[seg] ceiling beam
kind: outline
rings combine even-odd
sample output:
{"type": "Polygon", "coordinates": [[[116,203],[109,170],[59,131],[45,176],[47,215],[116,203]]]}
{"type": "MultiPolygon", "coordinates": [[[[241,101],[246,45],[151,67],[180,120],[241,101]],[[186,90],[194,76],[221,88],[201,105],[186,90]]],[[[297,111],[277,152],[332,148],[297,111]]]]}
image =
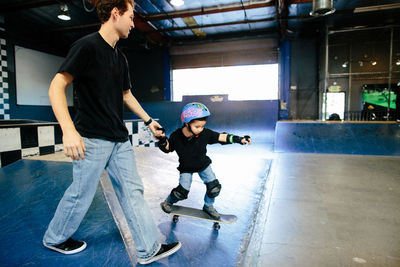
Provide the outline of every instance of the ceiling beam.
{"type": "MultiPolygon", "coordinates": [[[[19,11],[23,10],[28,9],[38,8],[51,5],[58,5],[61,3],[72,3],[72,0],[32,0],[28,1],[25,1],[21,3],[5,4],[0,4],[0,10],[5,13],[19,11]]],[[[169,39],[166,37],[155,31],[151,31],[155,29],[147,23],[142,17],[141,15],[135,12],[134,22],[138,30],[143,32],[147,32],[146,36],[152,41],[156,43],[165,44],[169,43],[169,39]]],[[[91,23],[93,24],[71,26],[49,30],[49,32],[68,32],[90,30],[97,31],[100,27],[100,23],[91,23]]],[[[97,0],[92,1],[90,0],[84,0],[90,4],[96,4],[97,0]]]]}
{"type": "Polygon", "coordinates": [[[160,34],[160,32],[154,31],[152,30],[156,29],[150,25],[140,14],[136,13],[135,12],[134,21],[135,27],[142,32],[152,41],[159,44],[165,45],[170,43],[170,39],[165,36],[160,34]]]}
{"type": "Polygon", "coordinates": [[[400,3],[395,3],[395,4],[377,5],[374,6],[358,7],[354,9],[354,13],[368,12],[375,11],[387,10],[391,9],[395,9],[400,8],[400,3]]]}
{"type": "Polygon", "coordinates": [[[310,3],[314,1],[312,0],[289,0],[287,2],[289,3],[287,3],[288,5],[293,4],[299,4],[310,3]]]}
{"type": "Polygon", "coordinates": [[[288,5],[287,0],[278,0],[278,23],[280,31],[281,37],[283,40],[286,36],[287,25],[288,11],[288,5]]]}
{"type": "MultiPolygon", "coordinates": [[[[307,14],[302,15],[290,16],[284,16],[280,17],[278,16],[267,18],[255,20],[247,20],[237,21],[222,23],[212,24],[200,25],[196,25],[184,27],[174,27],[162,29],[154,29],[150,32],[166,32],[186,30],[190,30],[194,29],[224,26],[242,24],[256,23],[265,22],[277,21],[281,23],[285,23],[289,20],[296,19],[314,19],[316,18],[307,14]]],[[[337,10],[336,9],[335,14],[359,14],[354,12],[355,11],[354,7],[349,9],[345,9],[337,10]]],[[[296,0],[296,2],[304,2],[310,0],[296,0]]],[[[289,4],[294,2],[294,0],[288,0],[289,4]]],[[[379,10],[374,10],[375,12],[379,10]]]]}
{"type": "MultiPolygon", "coordinates": [[[[139,14],[135,13],[134,20],[135,27],[140,31],[146,34],[146,35],[152,42],[162,44],[164,45],[169,43],[170,42],[169,38],[166,37],[162,35],[154,28],[149,25],[139,14]]],[[[101,24],[99,23],[93,23],[91,24],[81,25],[66,27],[58,28],[50,30],[48,31],[51,32],[63,32],[86,31],[96,31],[100,28],[101,24]]]]}
{"type": "Polygon", "coordinates": [[[179,18],[211,14],[236,11],[246,9],[261,8],[270,6],[274,6],[273,0],[266,0],[268,1],[256,2],[244,2],[243,5],[240,3],[225,5],[216,6],[193,9],[183,10],[165,13],[166,14],[153,14],[143,15],[144,19],[148,21],[153,21],[169,19],[174,18],[179,18]]]}
{"type": "MultiPolygon", "coordinates": [[[[238,11],[245,9],[249,9],[260,8],[275,6],[274,0],[267,0],[265,1],[257,1],[259,2],[251,1],[243,2],[243,6],[242,3],[239,3],[207,7],[192,9],[183,10],[165,13],[163,14],[150,14],[144,15],[143,13],[143,18],[148,21],[155,21],[176,18],[180,18],[194,16],[211,14],[227,12],[238,11]]],[[[288,4],[300,4],[309,3],[313,0],[288,0],[288,4]]]]}
{"type": "Polygon", "coordinates": [[[238,21],[222,23],[213,24],[201,25],[197,25],[182,27],[176,27],[163,29],[155,30],[155,29],[150,32],[169,32],[174,31],[189,30],[201,28],[205,28],[223,26],[233,25],[242,24],[256,23],[263,22],[273,21],[277,20],[273,17],[274,18],[270,18],[255,20],[250,20],[238,21]]]}
{"type": "MultiPolygon", "coordinates": [[[[153,29],[149,32],[169,32],[174,31],[189,30],[203,28],[215,27],[233,25],[242,24],[257,23],[264,22],[279,21],[283,22],[294,19],[315,19],[315,17],[311,16],[308,14],[303,14],[305,15],[286,16],[281,18],[273,17],[255,20],[247,20],[237,21],[222,23],[211,24],[201,25],[196,25],[184,27],[176,27],[161,29],[153,29]]],[[[348,9],[336,10],[335,13],[338,14],[354,14],[354,9],[352,8],[353,9],[348,9]]]]}

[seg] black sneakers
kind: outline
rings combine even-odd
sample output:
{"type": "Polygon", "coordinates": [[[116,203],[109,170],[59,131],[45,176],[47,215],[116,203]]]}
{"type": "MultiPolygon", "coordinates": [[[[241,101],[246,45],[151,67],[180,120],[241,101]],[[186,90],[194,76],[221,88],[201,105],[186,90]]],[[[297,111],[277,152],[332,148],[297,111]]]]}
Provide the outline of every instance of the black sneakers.
{"type": "Polygon", "coordinates": [[[172,210],[172,206],[174,205],[170,202],[169,201],[167,197],[165,200],[166,201],[161,202],[160,205],[163,211],[167,213],[170,213],[172,210]]]}
{"type": "Polygon", "coordinates": [[[147,259],[142,259],[138,258],[138,263],[142,264],[143,265],[149,264],[155,261],[159,260],[172,254],[179,250],[181,247],[181,243],[179,242],[172,242],[174,243],[166,244],[162,244],[159,251],[153,256],[147,259]]]}
{"type": "Polygon", "coordinates": [[[82,241],[77,241],[70,238],[68,240],[58,245],[49,245],[43,242],[43,245],[48,248],[52,250],[56,251],[63,254],[74,254],[83,251],[86,247],[87,246],[86,242],[82,241]]]}
{"type": "Polygon", "coordinates": [[[220,215],[214,207],[213,205],[209,206],[204,205],[203,207],[203,211],[206,213],[212,218],[216,220],[219,220],[221,216],[220,215]]]}

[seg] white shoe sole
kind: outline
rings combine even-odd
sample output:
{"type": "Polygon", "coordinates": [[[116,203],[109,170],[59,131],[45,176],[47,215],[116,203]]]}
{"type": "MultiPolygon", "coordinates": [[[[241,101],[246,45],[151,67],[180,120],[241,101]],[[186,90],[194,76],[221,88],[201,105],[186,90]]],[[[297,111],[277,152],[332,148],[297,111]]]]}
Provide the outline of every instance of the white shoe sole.
{"type": "Polygon", "coordinates": [[[145,260],[143,259],[139,259],[138,257],[138,263],[144,265],[149,264],[155,261],[157,261],[161,259],[169,256],[177,251],[181,248],[181,244],[179,241],[178,244],[172,249],[161,254],[150,258],[145,260]]]}
{"type": "Polygon", "coordinates": [[[50,245],[47,244],[43,242],[43,244],[45,247],[58,252],[64,254],[68,255],[73,254],[74,254],[78,253],[82,251],[87,247],[87,243],[83,241],[81,242],[85,243],[80,247],[77,249],[70,251],[65,251],[54,246],[50,245]]]}

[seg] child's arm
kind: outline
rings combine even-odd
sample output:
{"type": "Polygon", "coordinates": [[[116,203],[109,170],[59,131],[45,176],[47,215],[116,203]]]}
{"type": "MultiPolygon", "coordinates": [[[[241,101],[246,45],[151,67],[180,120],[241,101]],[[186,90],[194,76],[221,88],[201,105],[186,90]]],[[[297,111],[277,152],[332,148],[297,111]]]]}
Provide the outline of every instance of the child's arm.
{"type": "Polygon", "coordinates": [[[238,136],[225,133],[221,133],[220,135],[219,133],[219,137],[218,141],[223,144],[226,144],[239,143],[243,145],[246,144],[251,144],[251,140],[250,136],[247,135],[243,137],[238,136]]]}
{"type": "Polygon", "coordinates": [[[168,139],[166,136],[160,136],[162,137],[157,137],[158,141],[158,145],[159,149],[165,153],[169,153],[170,152],[169,148],[169,144],[168,139]]]}

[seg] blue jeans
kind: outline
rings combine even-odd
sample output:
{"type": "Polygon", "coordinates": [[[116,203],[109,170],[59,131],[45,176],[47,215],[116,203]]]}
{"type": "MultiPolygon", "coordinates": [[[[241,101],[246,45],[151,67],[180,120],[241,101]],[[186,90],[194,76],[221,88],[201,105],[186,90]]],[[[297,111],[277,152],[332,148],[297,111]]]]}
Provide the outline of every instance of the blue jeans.
{"type": "MultiPolygon", "coordinates": [[[[205,170],[198,172],[198,174],[204,183],[205,184],[210,182],[216,179],[216,177],[211,167],[211,165],[209,165],[205,170]]],[[[179,184],[184,188],[189,191],[192,183],[192,177],[193,173],[181,173],[180,175],[179,184]]],[[[204,205],[209,206],[213,205],[215,198],[211,198],[206,195],[208,194],[205,194],[204,199],[204,205]]],[[[172,200],[171,196],[168,196],[169,201],[172,203],[176,203],[177,202],[172,200]]]]}
{"type": "Polygon", "coordinates": [[[149,208],[144,198],[143,193],[144,189],[142,181],[137,171],[135,156],[131,145],[129,141],[123,143],[83,137],[86,149],[84,160],[73,161],[73,182],[65,192],[62,198],[43,238],[43,242],[50,245],[56,245],[65,241],[75,233],[93,200],[101,175],[104,169],[108,172],[116,194],[125,216],[132,234],[137,252],[137,256],[144,259],[153,256],[158,250],[160,246],[158,240],[158,232],[154,222],[149,208]]]}

